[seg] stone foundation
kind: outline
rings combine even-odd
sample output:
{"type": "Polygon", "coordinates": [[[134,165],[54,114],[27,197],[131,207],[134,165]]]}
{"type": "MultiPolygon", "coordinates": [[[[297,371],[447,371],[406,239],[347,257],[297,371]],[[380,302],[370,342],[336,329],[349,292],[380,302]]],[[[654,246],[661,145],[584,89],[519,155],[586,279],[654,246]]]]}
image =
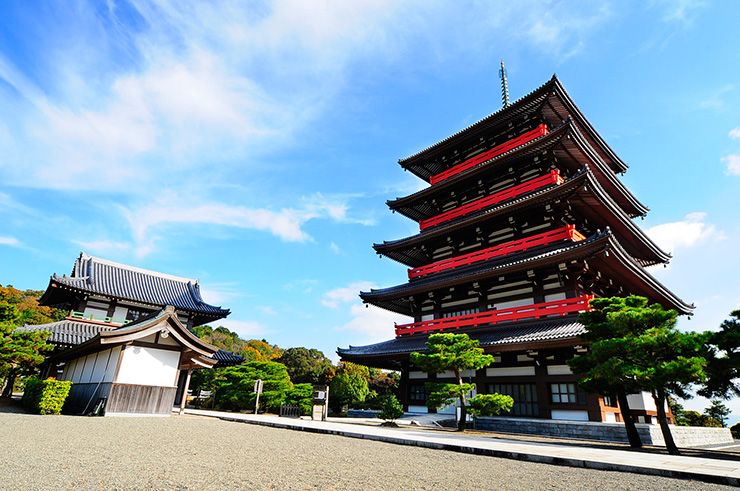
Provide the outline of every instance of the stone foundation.
{"type": "MultiPolygon", "coordinates": [[[[559,437],[566,438],[618,442],[628,442],[623,423],[610,423],[544,420],[540,419],[496,417],[480,417],[475,419],[475,428],[480,430],[559,437]]],[[[733,440],[729,428],[688,427],[671,425],[671,432],[677,447],[694,447],[708,445],[732,444],[733,440]]],[[[645,424],[636,424],[643,444],[663,446],[664,440],[659,425],[645,424]]]]}

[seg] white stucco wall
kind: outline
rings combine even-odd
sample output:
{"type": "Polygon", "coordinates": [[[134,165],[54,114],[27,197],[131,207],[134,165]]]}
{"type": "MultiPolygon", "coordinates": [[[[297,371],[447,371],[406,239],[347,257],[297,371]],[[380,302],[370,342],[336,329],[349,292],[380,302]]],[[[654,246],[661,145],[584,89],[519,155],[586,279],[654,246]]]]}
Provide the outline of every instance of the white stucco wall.
{"type": "Polygon", "coordinates": [[[116,383],[169,387],[175,386],[179,366],[180,352],[137,346],[127,346],[123,354],[116,383]]]}

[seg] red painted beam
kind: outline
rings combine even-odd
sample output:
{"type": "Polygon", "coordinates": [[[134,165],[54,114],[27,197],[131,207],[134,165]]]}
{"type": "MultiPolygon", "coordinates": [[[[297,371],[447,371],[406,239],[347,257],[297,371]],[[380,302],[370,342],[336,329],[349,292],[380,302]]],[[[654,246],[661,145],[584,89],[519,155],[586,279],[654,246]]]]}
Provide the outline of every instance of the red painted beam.
{"type": "Polygon", "coordinates": [[[485,208],[552,184],[560,184],[565,181],[559,176],[559,170],[552,170],[549,174],[533,179],[524,183],[486,197],[472,202],[428,219],[419,222],[421,230],[434,226],[485,208]]]}
{"type": "Polygon", "coordinates": [[[517,321],[527,319],[534,319],[554,315],[562,315],[586,311],[589,307],[589,301],[595,297],[591,295],[585,295],[577,298],[547,302],[499,310],[494,310],[478,313],[401,325],[396,325],[395,330],[397,337],[414,334],[453,330],[464,328],[477,327],[492,325],[505,321],[517,321]]]}
{"type": "Polygon", "coordinates": [[[569,239],[575,241],[585,240],[585,236],[575,230],[575,226],[569,225],[562,228],[531,236],[518,240],[509,242],[471,253],[440,261],[416,268],[407,270],[409,279],[413,279],[430,274],[452,269],[512,253],[526,250],[530,248],[569,239]]]}
{"type": "Polygon", "coordinates": [[[548,133],[546,125],[539,125],[537,128],[479,155],[438,174],[431,176],[430,181],[432,185],[442,181],[480,164],[484,162],[509,151],[517,147],[525,144],[535,139],[548,133]]]}

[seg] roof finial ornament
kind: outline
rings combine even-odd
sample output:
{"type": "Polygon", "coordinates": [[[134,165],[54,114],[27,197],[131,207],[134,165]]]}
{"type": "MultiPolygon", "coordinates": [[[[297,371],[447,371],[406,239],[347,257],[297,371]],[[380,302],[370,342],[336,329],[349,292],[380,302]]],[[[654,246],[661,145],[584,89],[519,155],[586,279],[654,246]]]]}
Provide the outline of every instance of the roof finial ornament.
{"type": "Polygon", "coordinates": [[[502,103],[504,108],[509,106],[510,104],[509,94],[507,80],[507,72],[504,66],[504,63],[502,59],[501,64],[501,68],[499,71],[499,76],[501,80],[502,99],[502,103]]]}

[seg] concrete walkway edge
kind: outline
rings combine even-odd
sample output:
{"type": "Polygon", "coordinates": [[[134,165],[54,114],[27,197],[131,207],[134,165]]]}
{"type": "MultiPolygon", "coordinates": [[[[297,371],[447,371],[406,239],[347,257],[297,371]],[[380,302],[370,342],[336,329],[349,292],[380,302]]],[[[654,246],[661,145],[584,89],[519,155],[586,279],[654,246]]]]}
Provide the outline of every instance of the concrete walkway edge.
{"type": "Polygon", "coordinates": [[[526,446],[528,451],[504,448],[511,445],[504,440],[487,439],[458,433],[434,433],[425,431],[383,428],[370,426],[361,426],[349,423],[326,422],[281,418],[277,416],[229,413],[213,411],[186,409],[186,414],[213,417],[228,421],[241,422],[269,427],[379,441],[394,444],[405,445],[540,463],[600,470],[624,472],[694,480],[725,485],[740,486],[740,462],[691,457],[641,453],[622,450],[586,449],[582,447],[544,443],[520,442],[510,441],[519,447],[526,446]],[[598,459],[572,454],[579,453],[577,449],[593,452],[598,459]]]}

